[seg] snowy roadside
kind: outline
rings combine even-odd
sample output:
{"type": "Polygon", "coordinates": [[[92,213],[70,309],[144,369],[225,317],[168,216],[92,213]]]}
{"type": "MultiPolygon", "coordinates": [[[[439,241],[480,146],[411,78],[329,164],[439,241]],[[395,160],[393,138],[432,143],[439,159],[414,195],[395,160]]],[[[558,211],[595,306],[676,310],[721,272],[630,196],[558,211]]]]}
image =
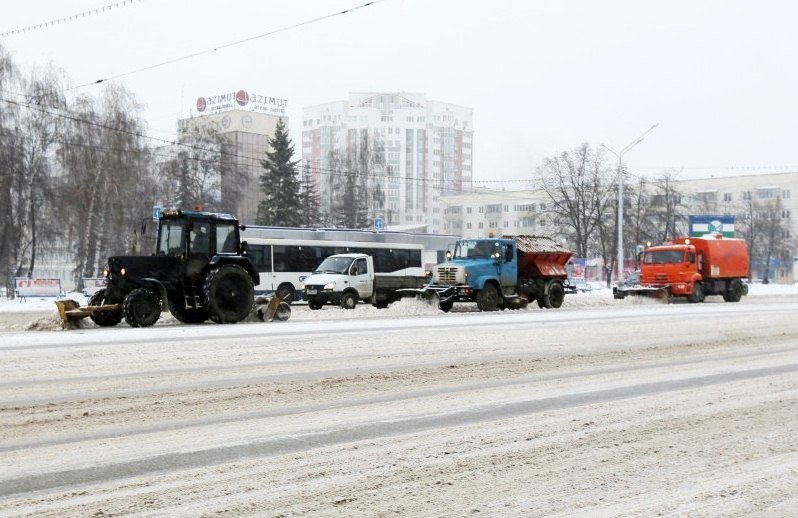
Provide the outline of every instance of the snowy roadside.
{"type": "MultiPolygon", "coordinates": [[[[345,320],[354,319],[397,318],[419,316],[438,316],[443,315],[436,307],[413,299],[403,299],[384,309],[378,309],[366,304],[360,304],[352,311],[347,311],[335,306],[326,306],[317,311],[311,311],[304,303],[297,303],[292,306],[292,321],[345,320]]],[[[55,298],[29,298],[25,300],[0,300],[0,332],[13,332],[25,330],[59,330],[61,326],[54,302],[55,298]]],[[[617,306],[621,307],[638,305],[661,304],[653,299],[632,297],[622,300],[615,300],[610,289],[594,286],[593,290],[566,296],[563,309],[617,306]]],[[[790,296],[798,296],[798,284],[787,285],[781,284],[750,284],[748,300],[767,297],[790,296]]],[[[155,326],[169,326],[180,324],[169,314],[165,312],[155,326]]],[[[472,312],[477,311],[473,304],[455,304],[452,313],[472,312]]],[[[84,306],[88,299],[81,292],[72,292],[67,294],[66,298],[72,299],[84,306]]],[[[88,318],[81,322],[81,327],[95,327],[88,318]]],[[[540,311],[534,303],[523,311],[540,311]]]]}

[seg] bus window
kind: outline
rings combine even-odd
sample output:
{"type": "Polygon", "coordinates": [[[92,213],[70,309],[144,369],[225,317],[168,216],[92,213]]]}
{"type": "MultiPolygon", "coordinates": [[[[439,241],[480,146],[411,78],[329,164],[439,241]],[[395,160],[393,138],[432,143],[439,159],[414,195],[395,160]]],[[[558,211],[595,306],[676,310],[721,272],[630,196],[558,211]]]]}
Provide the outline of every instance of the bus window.
{"type": "Polygon", "coordinates": [[[248,256],[258,272],[271,272],[271,245],[249,245],[248,250],[248,256]]]}

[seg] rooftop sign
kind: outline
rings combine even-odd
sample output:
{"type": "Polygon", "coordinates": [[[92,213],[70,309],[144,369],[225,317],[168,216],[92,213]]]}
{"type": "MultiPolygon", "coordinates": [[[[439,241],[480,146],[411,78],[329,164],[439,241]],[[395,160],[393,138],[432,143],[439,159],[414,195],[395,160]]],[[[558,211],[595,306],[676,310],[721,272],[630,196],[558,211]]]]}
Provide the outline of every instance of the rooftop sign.
{"type": "Polygon", "coordinates": [[[200,113],[215,113],[228,110],[237,109],[242,109],[274,115],[280,116],[284,116],[288,100],[249,92],[245,90],[238,90],[238,91],[198,98],[196,104],[197,111],[200,113]]]}

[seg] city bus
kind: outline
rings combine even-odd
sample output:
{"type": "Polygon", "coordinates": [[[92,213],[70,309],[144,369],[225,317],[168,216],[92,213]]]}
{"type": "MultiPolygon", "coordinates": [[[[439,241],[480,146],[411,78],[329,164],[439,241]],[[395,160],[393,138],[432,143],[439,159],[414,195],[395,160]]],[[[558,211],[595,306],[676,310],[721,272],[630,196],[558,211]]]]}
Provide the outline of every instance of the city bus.
{"type": "Polygon", "coordinates": [[[374,257],[375,272],[394,275],[422,275],[444,260],[446,250],[452,249],[459,236],[451,235],[398,232],[378,232],[344,229],[318,229],[252,226],[248,225],[241,231],[241,240],[247,243],[248,256],[260,273],[261,281],[255,292],[261,294],[276,292],[283,298],[290,297],[293,301],[304,298],[301,289],[304,280],[328,256],[340,253],[363,253],[374,257]]]}
{"type": "Polygon", "coordinates": [[[374,243],[350,241],[293,240],[279,239],[247,238],[247,254],[260,275],[260,283],[254,288],[257,294],[276,292],[284,299],[298,300],[304,298],[301,289],[304,279],[310,275],[326,257],[336,254],[349,253],[360,253],[372,256],[375,273],[400,276],[404,275],[417,276],[425,275],[423,259],[424,253],[422,244],[374,243]]]}

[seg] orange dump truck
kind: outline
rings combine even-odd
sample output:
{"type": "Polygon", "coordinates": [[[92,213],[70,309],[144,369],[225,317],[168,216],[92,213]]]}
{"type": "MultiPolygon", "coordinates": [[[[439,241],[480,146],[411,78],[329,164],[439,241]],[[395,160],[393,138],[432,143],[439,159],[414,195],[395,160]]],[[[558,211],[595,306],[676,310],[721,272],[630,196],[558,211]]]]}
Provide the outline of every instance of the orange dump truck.
{"type": "Polygon", "coordinates": [[[742,296],[747,294],[747,287],[743,280],[748,274],[749,261],[745,241],[740,239],[725,238],[718,234],[701,237],[677,238],[672,242],[647,248],[644,253],[640,271],[640,284],[635,286],[617,287],[613,290],[615,298],[621,299],[628,295],[642,295],[676,297],[685,297],[690,303],[702,302],[707,295],[722,295],[726,302],[738,302],[742,296]]]}

